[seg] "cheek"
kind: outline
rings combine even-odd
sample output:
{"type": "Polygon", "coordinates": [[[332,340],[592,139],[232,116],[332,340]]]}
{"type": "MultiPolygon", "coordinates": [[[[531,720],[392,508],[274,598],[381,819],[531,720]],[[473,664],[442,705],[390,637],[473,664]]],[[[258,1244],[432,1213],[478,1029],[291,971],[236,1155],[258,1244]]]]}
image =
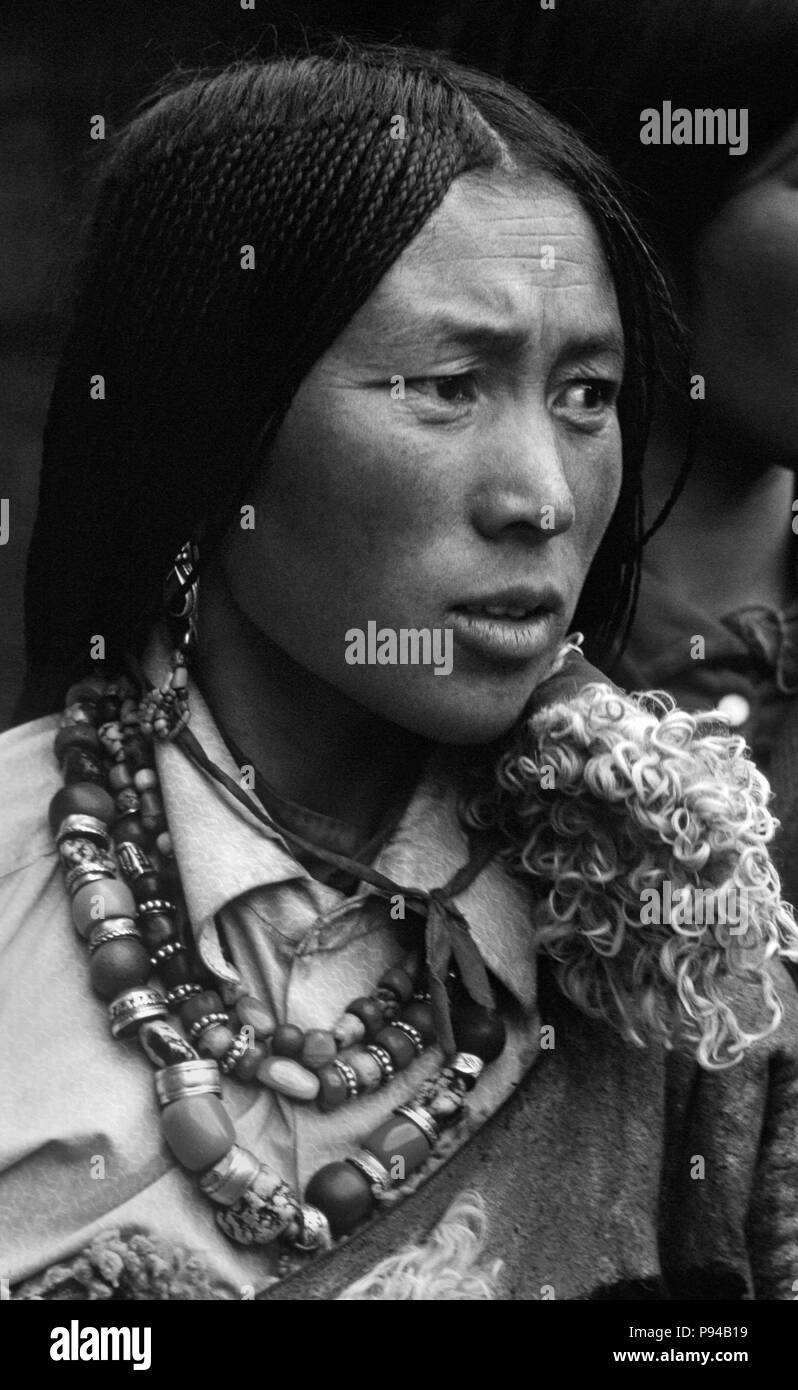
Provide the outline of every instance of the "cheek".
{"type": "Polygon", "coordinates": [[[616,418],[603,434],[587,457],[581,459],[573,474],[571,483],[577,520],[575,530],[578,534],[583,556],[590,562],[613,515],[620,493],[622,478],[622,444],[619,424],[616,418]]]}

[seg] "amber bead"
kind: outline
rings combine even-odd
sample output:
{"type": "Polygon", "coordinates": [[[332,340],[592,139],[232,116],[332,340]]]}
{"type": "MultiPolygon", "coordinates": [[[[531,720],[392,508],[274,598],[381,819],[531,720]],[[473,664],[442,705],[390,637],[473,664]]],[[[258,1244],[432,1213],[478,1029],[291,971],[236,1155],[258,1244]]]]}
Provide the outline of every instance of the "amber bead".
{"type": "Polygon", "coordinates": [[[284,1057],[271,1056],[265,1058],[257,1067],[257,1079],[265,1086],[294,1100],[303,1101],[312,1101],[319,1095],[320,1081],[316,1074],[299,1065],[294,1059],[284,1057]]]}
{"type": "Polygon", "coordinates": [[[103,761],[100,755],[81,748],[71,748],[63,756],[61,764],[62,775],[67,786],[75,784],[93,783],[99,785],[104,783],[105,778],[103,761]]]}
{"type": "Polygon", "coordinates": [[[327,1164],[315,1173],[307,1187],[304,1200],[311,1205],[319,1208],[327,1218],[334,1238],[348,1234],[370,1214],[373,1204],[371,1187],[365,1176],[351,1164],[343,1161],[327,1164]]]}
{"type": "Polygon", "coordinates": [[[110,1000],[123,991],[146,982],[152,973],[148,955],[142,942],[132,937],[125,937],[103,943],[91,956],[89,970],[92,987],[101,998],[110,1000]]]}
{"type": "Polygon", "coordinates": [[[159,875],[153,871],[139,875],[132,883],[132,890],[137,903],[143,903],[150,899],[162,898],[163,894],[159,875]]]}
{"type": "Polygon", "coordinates": [[[225,1012],[222,1000],[218,993],[213,990],[205,990],[190,998],[181,1008],[181,1020],[186,1028],[190,1027],[204,1016],[211,1013],[225,1012]]]}
{"type": "Polygon", "coordinates": [[[333,1065],[327,1065],[317,1073],[320,1086],[318,1098],[318,1107],[326,1113],[341,1107],[348,1100],[348,1092],[346,1083],[339,1069],[333,1065]]]}
{"type": "Polygon", "coordinates": [[[87,937],[90,931],[98,922],[112,918],[136,918],[136,906],[129,888],[120,880],[104,878],[87,883],[77,891],[72,900],[72,914],[75,927],[82,936],[87,937]]]}
{"type": "Polygon", "coordinates": [[[474,1054],[486,1063],[490,1063],[498,1057],[504,1048],[506,1040],[506,1027],[499,1011],[491,1011],[470,1001],[459,1003],[452,1011],[452,1022],[454,1037],[459,1051],[474,1054]]]}
{"type": "Polygon", "coordinates": [[[436,1041],[436,1031],[433,1011],[430,1003],[419,1000],[412,1000],[405,1008],[402,1013],[402,1020],[412,1026],[418,1031],[425,1046],[429,1046],[436,1041]]]}
{"type": "Polygon", "coordinates": [[[61,727],[56,734],[54,749],[56,758],[60,762],[68,752],[75,748],[101,755],[102,748],[98,734],[95,728],[89,724],[75,724],[61,727]]]}
{"type": "Polygon", "coordinates": [[[157,967],[158,973],[165,987],[171,990],[179,985],[192,982],[196,977],[196,968],[188,957],[186,952],[179,952],[159,962],[157,967]]]}
{"type": "Polygon", "coordinates": [[[337,1055],[338,1048],[334,1037],[331,1032],[316,1029],[308,1031],[305,1035],[301,1053],[298,1059],[302,1065],[313,1071],[319,1071],[330,1063],[337,1055]]]}
{"type": "Polygon", "coordinates": [[[296,1026],[289,1024],[280,1024],[275,1028],[271,1042],[271,1055],[286,1057],[294,1059],[299,1059],[304,1043],[304,1032],[296,1026]]]}
{"type": "Polygon", "coordinates": [[[69,815],[78,815],[89,816],[99,820],[107,826],[111,824],[115,813],[113,800],[107,791],[93,782],[87,783],[74,783],[59,790],[50,802],[49,811],[49,823],[54,836],[63,821],[69,815]]]}
{"type": "Polygon", "coordinates": [[[203,1093],[179,1099],[168,1104],[162,1112],[162,1121],[164,1137],[178,1161],[191,1171],[198,1172],[210,1167],[221,1159],[235,1141],[235,1131],[232,1121],[220,1099],[212,1093],[203,1093]]]}
{"type": "Polygon", "coordinates": [[[138,1032],[138,1040],[148,1058],[157,1068],[162,1068],[198,1058],[198,1054],[173,1025],[165,1020],[155,1020],[143,1023],[138,1032]]]}
{"type": "Polygon", "coordinates": [[[409,1066],[417,1054],[410,1038],[401,1030],[389,1025],[379,1032],[374,1040],[376,1044],[384,1048],[390,1056],[395,1068],[401,1070],[409,1066]]]}
{"type": "Polygon", "coordinates": [[[362,1141],[362,1146],[374,1155],[393,1176],[401,1180],[425,1162],[430,1155],[431,1147],[425,1135],[414,1122],[401,1115],[393,1115],[380,1125],[372,1134],[362,1141]]]}
{"type": "Polygon", "coordinates": [[[409,1003],[412,998],[414,990],[413,981],[408,973],[400,967],[394,967],[384,972],[378,982],[379,988],[390,991],[403,1004],[409,1003]]]}
{"type": "Polygon", "coordinates": [[[347,1006],[346,1012],[352,1014],[363,1022],[366,1029],[366,1036],[369,1041],[373,1040],[378,1032],[385,1026],[385,1017],[382,1009],[376,1000],[366,997],[360,997],[347,1006]]]}

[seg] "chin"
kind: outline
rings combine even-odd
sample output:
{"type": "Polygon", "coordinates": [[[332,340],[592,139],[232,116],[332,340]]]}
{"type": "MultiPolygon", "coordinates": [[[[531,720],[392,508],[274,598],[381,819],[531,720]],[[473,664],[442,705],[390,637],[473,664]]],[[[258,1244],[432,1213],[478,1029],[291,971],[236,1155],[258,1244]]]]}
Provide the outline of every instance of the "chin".
{"type": "Polygon", "coordinates": [[[444,699],[414,702],[412,708],[391,711],[391,720],[417,735],[432,742],[449,745],[476,746],[492,743],[510,732],[520,718],[536,684],[535,680],[530,680],[522,687],[504,691],[462,688],[456,691],[451,686],[444,699]]]}

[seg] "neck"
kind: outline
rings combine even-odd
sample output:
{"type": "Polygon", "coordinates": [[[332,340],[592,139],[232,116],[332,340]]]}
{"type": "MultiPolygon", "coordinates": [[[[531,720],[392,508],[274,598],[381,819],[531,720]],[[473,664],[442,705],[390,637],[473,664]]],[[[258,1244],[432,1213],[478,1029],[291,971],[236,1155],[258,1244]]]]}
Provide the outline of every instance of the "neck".
{"type": "Polygon", "coordinates": [[[196,672],[203,694],[218,725],[279,795],[306,808],[354,824],[367,836],[374,834],[402,788],[409,788],[410,777],[418,774],[427,746],[422,739],[366,710],[291,659],[248,620],[236,603],[217,565],[203,573],[200,594],[196,672]]]}
{"type": "MultiPolygon", "coordinates": [[[[662,528],[654,535],[645,550],[645,568],[666,583],[675,596],[699,601],[706,611],[717,618],[746,604],[759,603],[781,609],[795,594],[792,558],[792,533],[794,477],[789,469],[736,452],[730,443],[708,437],[700,440],[685,488],[662,528]]],[[[687,448],[686,434],[656,422],[646,460],[645,502],[647,523],[655,517],[677,479],[687,448]]]]}

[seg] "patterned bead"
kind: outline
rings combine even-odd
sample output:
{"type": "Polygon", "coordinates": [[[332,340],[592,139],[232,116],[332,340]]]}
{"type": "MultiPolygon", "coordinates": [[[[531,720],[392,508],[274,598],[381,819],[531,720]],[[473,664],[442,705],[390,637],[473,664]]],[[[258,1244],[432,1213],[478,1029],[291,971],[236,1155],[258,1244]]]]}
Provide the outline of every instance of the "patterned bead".
{"type": "Polygon", "coordinates": [[[279,1024],[274,1031],[271,1042],[271,1055],[299,1059],[304,1043],[304,1032],[294,1025],[286,1024],[279,1024]]]}
{"type": "Polygon", "coordinates": [[[200,1188],[207,1196],[220,1205],[233,1206],[257,1177],[261,1166],[259,1160],[248,1150],[235,1143],[222,1158],[200,1177],[200,1188]]]}
{"type": "Polygon", "coordinates": [[[113,871],[115,867],[113,858],[109,855],[108,851],[98,844],[97,840],[75,835],[59,838],[58,846],[60,859],[65,872],[81,864],[88,865],[100,865],[108,871],[113,871]]]}
{"type": "Polygon", "coordinates": [[[153,987],[138,987],[123,992],[112,1001],[108,1007],[109,1019],[112,1035],[117,1038],[133,1037],[144,1022],[152,1019],[165,1018],[167,1013],[167,1003],[160,990],[153,987]]]}
{"type": "Polygon", "coordinates": [[[198,1059],[198,1054],[170,1022],[163,1020],[154,1020],[141,1025],[138,1034],[138,1040],[149,1060],[157,1067],[166,1067],[179,1063],[198,1059]]]}
{"type": "Polygon", "coordinates": [[[137,843],[122,841],[116,843],[116,850],[121,870],[126,879],[133,885],[138,879],[155,873],[154,866],[150,858],[137,843]]]}
{"type": "Polygon", "coordinates": [[[92,955],[89,967],[90,980],[93,989],[103,999],[110,1000],[123,991],[146,982],[151,972],[149,957],[142,941],[129,937],[104,942],[92,955]]]}
{"type": "Polygon", "coordinates": [[[80,815],[91,816],[109,827],[113,820],[115,813],[113,800],[105,789],[91,782],[86,783],[74,783],[59,790],[50,802],[49,811],[49,823],[54,837],[62,821],[69,815],[80,815]]]}
{"type": "Polygon", "coordinates": [[[298,1059],[302,1065],[313,1071],[319,1071],[333,1061],[337,1054],[337,1045],[333,1034],[325,1030],[310,1030],[305,1034],[302,1049],[298,1059]]]}
{"type": "Polygon", "coordinates": [[[82,936],[87,937],[91,929],[99,921],[118,917],[136,918],[136,905],[128,886],[119,880],[103,878],[77,889],[72,901],[72,914],[75,927],[82,936]]]}
{"type": "Polygon", "coordinates": [[[450,1068],[443,1068],[436,1077],[422,1085],[416,1095],[416,1102],[427,1109],[435,1120],[443,1124],[451,1124],[459,1117],[463,1110],[466,1088],[464,1080],[456,1075],[450,1068]]]}
{"type": "Polygon", "coordinates": [[[218,1097],[208,1092],[177,1100],[166,1106],[162,1114],[163,1134],[178,1161],[191,1171],[201,1171],[213,1165],[227,1152],[235,1140],[235,1130],[229,1115],[218,1097]]]}
{"type": "Polygon", "coordinates": [[[332,1235],[329,1222],[324,1214],[320,1209],[304,1202],[300,1207],[299,1212],[298,1228],[293,1238],[296,1248],[303,1251],[312,1251],[328,1249],[332,1243],[332,1235]]]}
{"type": "Polygon", "coordinates": [[[287,1185],[265,1165],[261,1165],[256,1177],[232,1206],[217,1214],[217,1221],[220,1227],[230,1238],[243,1245],[269,1243],[289,1227],[300,1222],[300,1203],[287,1185]]]}
{"type": "Polygon", "coordinates": [[[334,1162],[324,1166],[314,1174],[305,1192],[305,1200],[320,1209],[327,1218],[334,1238],[348,1234],[370,1214],[373,1208],[373,1198],[370,1184],[362,1172],[347,1162],[334,1162]]]}

